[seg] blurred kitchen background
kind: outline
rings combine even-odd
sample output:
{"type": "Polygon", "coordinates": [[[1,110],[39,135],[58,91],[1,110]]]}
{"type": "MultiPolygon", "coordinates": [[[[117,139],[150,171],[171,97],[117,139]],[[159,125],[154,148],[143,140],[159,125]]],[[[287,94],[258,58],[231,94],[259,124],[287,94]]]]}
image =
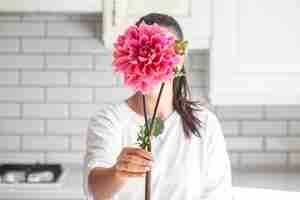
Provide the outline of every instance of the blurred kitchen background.
{"type": "MultiPolygon", "coordinates": [[[[100,15],[94,14],[1,14],[0,19],[0,115],[0,162],[14,161],[23,162],[33,161],[48,162],[64,162],[81,163],[85,146],[84,140],[88,117],[105,103],[126,98],[132,93],[130,89],[124,87],[121,78],[113,74],[111,62],[112,58],[111,51],[106,49],[99,39],[101,32],[100,15]]],[[[262,165],[266,164],[279,165],[300,165],[300,105],[226,105],[224,106],[209,106],[217,115],[221,121],[233,166],[248,165],[262,165]]],[[[193,96],[208,99],[209,50],[190,50],[188,56],[187,66],[189,73],[188,79],[192,90],[193,96]]]]}
{"type": "MultiPolygon", "coordinates": [[[[107,103],[123,99],[127,97],[132,93],[130,89],[124,88],[121,78],[113,74],[111,62],[112,58],[111,51],[105,47],[101,39],[103,35],[102,15],[98,13],[83,13],[4,12],[0,13],[0,163],[55,163],[80,165],[83,161],[83,156],[85,149],[85,135],[89,116],[107,103]]],[[[197,99],[207,99],[209,108],[217,115],[221,122],[232,166],[238,168],[264,166],[295,167],[300,166],[300,104],[250,104],[238,104],[215,105],[211,104],[209,95],[210,81],[210,56],[209,42],[204,41],[204,45],[208,48],[190,49],[186,61],[186,66],[188,70],[188,80],[192,90],[193,97],[197,99]]],[[[290,91],[296,89],[298,85],[294,85],[295,88],[283,88],[290,91]]],[[[288,48],[281,52],[288,55],[288,48]]],[[[278,95],[283,91],[278,90],[278,95]]],[[[184,33],[188,32],[183,28],[184,33]]]]}

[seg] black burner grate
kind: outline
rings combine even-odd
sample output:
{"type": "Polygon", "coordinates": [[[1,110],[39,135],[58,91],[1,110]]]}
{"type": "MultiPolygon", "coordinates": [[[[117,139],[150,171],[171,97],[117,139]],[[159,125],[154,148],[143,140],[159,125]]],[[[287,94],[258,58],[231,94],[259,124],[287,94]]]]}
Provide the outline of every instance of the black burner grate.
{"type": "MultiPolygon", "coordinates": [[[[1,178],[6,172],[12,171],[16,171],[25,172],[25,182],[29,183],[33,183],[32,182],[28,182],[28,179],[27,178],[29,174],[36,172],[50,171],[51,172],[54,174],[54,178],[51,182],[57,182],[61,175],[63,170],[61,164],[43,164],[39,163],[31,164],[24,164],[13,163],[9,164],[0,164],[0,174],[1,178]]],[[[48,180],[47,183],[49,183],[49,182],[48,180]]]]}

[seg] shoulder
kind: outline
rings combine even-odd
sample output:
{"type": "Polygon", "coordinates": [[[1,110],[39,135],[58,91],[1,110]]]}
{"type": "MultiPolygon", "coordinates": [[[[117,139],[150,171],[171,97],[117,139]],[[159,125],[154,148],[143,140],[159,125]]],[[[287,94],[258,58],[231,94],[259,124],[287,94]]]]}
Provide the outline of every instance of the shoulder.
{"type": "Polygon", "coordinates": [[[196,114],[198,118],[202,122],[206,125],[209,125],[214,124],[219,122],[219,120],[214,111],[213,111],[209,108],[205,106],[199,106],[199,111],[196,111],[196,114]]]}
{"type": "Polygon", "coordinates": [[[221,126],[220,121],[215,113],[210,109],[204,106],[202,106],[200,107],[201,111],[196,111],[198,119],[201,121],[201,126],[204,131],[204,137],[212,137],[214,133],[215,134],[223,134],[219,132],[221,131],[221,126]]]}
{"type": "Polygon", "coordinates": [[[118,123],[119,119],[120,120],[122,112],[121,111],[122,102],[120,101],[115,101],[117,102],[107,103],[103,104],[103,105],[92,113],[89,117],[89,122],[93,122],[101,120],[113,123],[118,123]]]}

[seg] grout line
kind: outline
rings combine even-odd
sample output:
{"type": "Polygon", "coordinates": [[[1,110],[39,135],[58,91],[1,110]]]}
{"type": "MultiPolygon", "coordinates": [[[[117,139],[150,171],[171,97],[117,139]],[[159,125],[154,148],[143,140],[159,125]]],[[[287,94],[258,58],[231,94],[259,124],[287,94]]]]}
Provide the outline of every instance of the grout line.
{"type": "Polygon", "coordinates": [[[19,140],[20,143],[19,150],[21,153],[23,150],[22,144],[23,142],[23,137],[21,136],[20,135],[19,140]]]}
{"type": "Polygon", "coordinates": [[[23,119],[24,117],[24,103],[20,103],[19,105],[20,109],[20,114],[19,119],[23,119]]]}
{"type": "Polygon", "coordinates": [[[94,86],[92,89],[92,102],[91,103],[95,104],[96,102],[96,89],[94,86]]]}
{"type": "Polygon", "coordinates": [[[18,37],[19,41],[19,49],[18,53],[21,53],[19,54],[24,53],[23,44],[23,39],[20,35],[20,37],[18,37]]]}
{"type": "Polygon", "coordinates": [[[291,162],[290,161],[291,157],[290,159],[290,152],[287,152],[286,155],[286,166],[289,167],[291,162]]]}
{"type": "Polygon", "coordinates": [[[72,150],[72,136],[70,135],[68,135],[68,152],[71,152],[72,150]]]}
{"type": "Polygon", "coordinates": [[[67,55],[71,55],[72,54],[71,50],[71,46],[72,38],[68,38],[67,41],[68,41],[67,44],[67,55]]]}
{"type": "Polygon", "coordinates": [[[288,136],[286,137],[291,136],[290,132],[290,128],[291,124],[290,126],[291,122],[292,121],[288,120],[286,122],[286,135],[284,136],[288,136]]]}
{"type": "Polygon", "coordinates": [[[67,87],[70,88],[71,88],[72,84],[71,83],[71,74],[72,72],[71,71],[67,71],[67,80],[68,82],[67,87]]]}
{"type": "Polygon", "coordinates": [[[266,136],[263,136],[262,139],[262,143],[263,147],[262,152],[265,152],[263,153],[267,152],[266,143],[266,136]]]}
{"type": "Polygon", "coordinates": [[[16,70],[18,74],[18,85],[22,85],[23,77],[23,70],[22,69],[18,69],[16,70]]]}
{"type": "Polygon", "coordinates": [[[48,98],[47,93],[48,87],[44,86],[46,87],[42,87],[43,91],[43,95],[44,101],[42,102],[46,104],[48,100],[47,96],[48,98]]]}
{"type": "Polygon", "coordinates": [[[24,151],[23,142],[23,135],[20,135],[20,152],[23,152],[24,151]]]}
{"type": "Polygon", "coordinates": [[[242,153],[241,152],[237,152],[237,167],[241,167],[242,165],[242,153]]]}
{"type": "Polygon", "coordinates": [[[42,71],[46,71],[48,69],[47,58],[47,54],[45,53],[42,54],[43,58],[42,71]]]}
{"type": "Polygon", "coordinates": [[[47,19],[44,23],[44,38],[48,38],[48,27],[49,29],[48,25],[48,21],[47,19]]]}
{"type": "Polygon", "coordinates": [[[70,120],[71,118],[71,103],[68,103],[67,105],[68,109],[67,107],[68,113],[68,117],[66,118],[70,120]]]}
{"type": "Polygon", "coordinates": [[[44,136],[49,135],[48,130],[48,119],[43,119],[44,130],[43,135],[46,135],[44,136]]]}
{"type": "Polygon", "coordinates": [[[242,132],[243,129],[242,124],[243,120],[237,120],[238,126],[238,136],[244,136],[244,134],[242,132]]]}
{"type": "Polygon", "coordinates": [[[265,121],[267,120],[267,116],[266,112],[267,114],[266,110],[266,106],[262,105],[262,109],[261,107],[262,111],[262,120],[266,120],[265,121]]]}
{"type": "Polygon", "coordinates": [[[43,152],[44,162],[47,163],[48,163],[48,152],[46,151],[47,152],[43,152]]]}
{"type": "Polygon", "coordinates": [[[98,54],[93,54],[92,57],[92,71],[96,71],[96,55],[98,54]]]}

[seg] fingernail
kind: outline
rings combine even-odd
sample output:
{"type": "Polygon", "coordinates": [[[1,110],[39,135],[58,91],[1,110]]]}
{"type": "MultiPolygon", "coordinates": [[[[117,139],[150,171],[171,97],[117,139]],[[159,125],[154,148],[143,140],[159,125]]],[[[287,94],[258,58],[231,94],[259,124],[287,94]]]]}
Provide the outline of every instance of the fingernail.
{"type": "Polygon", "coordinates": [[[150,171],[150,167],[146,167],[146,171],[150,171]]]}

